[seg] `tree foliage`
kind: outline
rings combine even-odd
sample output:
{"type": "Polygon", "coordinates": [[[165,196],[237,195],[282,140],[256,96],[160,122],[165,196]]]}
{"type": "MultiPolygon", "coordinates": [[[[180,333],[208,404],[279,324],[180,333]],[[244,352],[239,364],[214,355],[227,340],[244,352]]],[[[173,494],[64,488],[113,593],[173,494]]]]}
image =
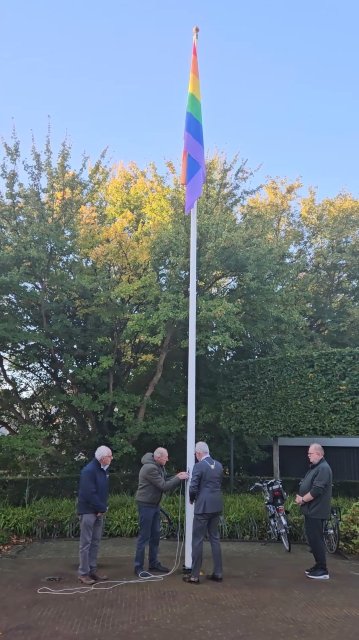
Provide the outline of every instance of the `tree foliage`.
{"type": "MultiPolygon", "coordinates": [[[[6,447],[16,451],[22,440],[34,454],[30,462],[41,470],[72,469],[99,444],[110,443],[122,465],[161,444],[175,450],[174,465],[183,464],[186,427],[189,258],[189,217],[183,215],[183,192],[174,166],[169,162],[164,176],[152,164],[143,170],[134,163],[109,169],[103,156],[92,166],[86,157],[78,170],[71,167],[71,150],[66,141],[55,158],[48,139],[43,154],[33,147],[30,161],[23,160],[16,134],[10,143],[4,143],[4,158],[1,165],[0,224],[0,426],[7,430],[6,447]]],[[[223,419],[225,405],[231,406],[232,399],[223,388],[234,363],[280,359],[304,353],[357,347],[358,341],[358,202],[346,194],[318,203],[314,191],[305,198],[299,198],[300,183],[270,180],[260,191],[249,188],[252,173],[245,164],[216,155],[207,162],[207,179],[198,209],[197,358],[197,436],[208,440],[224,459],[228,459],[228,442],[233,432],[246,449],[254,447],[249,432],[233,410],[230,419],[223,419]]],[[[268,397],[259,421],[261,434],[273,428],[269,416],[272,399],[268,397]]],[[[281,432],[288,426],[283,417],[281,432]]],[[[248,397],[250,407],[254,396],[248,397]]]]}

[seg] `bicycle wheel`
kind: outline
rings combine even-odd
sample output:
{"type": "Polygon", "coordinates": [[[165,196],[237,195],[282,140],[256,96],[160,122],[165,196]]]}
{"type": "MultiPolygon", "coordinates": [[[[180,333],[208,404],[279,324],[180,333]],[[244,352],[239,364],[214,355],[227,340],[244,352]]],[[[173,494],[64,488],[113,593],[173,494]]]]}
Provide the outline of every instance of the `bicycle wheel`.
{"type": "Polygon", "coordinates": [[[173,528],[172,522],[168,513],[161,508],[160,511],[160,539],[166,539],[170,537],[172,532],[173,528]]]}
{"type": "Polygon", "coordinates": [[[284,528],[280,533],[280,537],[284,547],[288,553],[289,552],[291,551],[291,542],[289,532],[287,528],[284,528]]]}
{"type": "Polygon", "coordinates": [[[333,554],[337,552],[339,547],[340,537],[339,523],[338,523],[337,519],[332,516],[324,523],[324,540],[325,546],[329,554],[333,554]]]}
{"type": "Polygon", "coordinates": [[[289,552],[291,551],[291,543],[288,526],[286,519],[284,515],[281,516],[277,514],[276,521],[278,533],[278,537],[281,541],[286,551],[289,552]]]}

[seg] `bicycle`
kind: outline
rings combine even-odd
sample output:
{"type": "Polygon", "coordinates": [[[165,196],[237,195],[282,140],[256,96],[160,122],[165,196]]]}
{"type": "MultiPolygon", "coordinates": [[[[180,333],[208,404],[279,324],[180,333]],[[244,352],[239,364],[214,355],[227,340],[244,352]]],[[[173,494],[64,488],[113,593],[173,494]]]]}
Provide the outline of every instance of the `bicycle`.
{"type": "Polygon", "coordinates": [[[268,517],[269,525],[268,532],[273,540],[281,541],[287,552],[291,552],[291,543],[289,531],[289,527],[286,515],[284,504],[287,496],[283,489],[281,481],[276,479],[266,481],[266,479],[255,483],[249,490],[254,491],[259,488],[263,493],[265,505],[268,517]]]}
{"type": "Polygon", "coordinates": [[[341,510],[339,506],[331,506],[331,512],[330,517],[324,523],[324,530],[323,528],[325,546],[329,554],[333,554],[337,552],[339,548],[340,536],[340,528],[339,524],[341,520],[341,510]]]}
{"type": "Polygon", "coordinates": [[[160,506],[160,539],[167,539],[175,537],[178,537],[178,530],[175,524],[172,520],[170,515],[160,506]]]}

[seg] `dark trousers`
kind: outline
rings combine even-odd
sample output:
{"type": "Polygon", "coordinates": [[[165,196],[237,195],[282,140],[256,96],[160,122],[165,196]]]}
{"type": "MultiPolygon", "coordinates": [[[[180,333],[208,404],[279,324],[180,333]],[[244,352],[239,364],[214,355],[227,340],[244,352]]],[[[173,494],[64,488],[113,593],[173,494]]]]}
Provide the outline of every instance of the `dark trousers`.
{"type": "Polygon", "coordinates": [[[192,564],[191,575],[198,579],[202,563],[203,545],[204,539],[207,533],[211,547],[213,562],[213,573],[219,577],[222,577],[222,560],[219,530],[219,525],[220,513],[205,513],[203,514],[195,514],[193,522],[192,543],[192,564]]]}
{"type": "Polygon", "coordinates": [[[144,570],[145,547],[149,543],[149,568],[155,567],[158,563],[158,552],[160,537],[160,510],[159,506],[146,506],[138,504],[139,522],[139,533],[137,541],[135,560],[135,570],[144,570]]]}
{"type": "Polygon", "coordinates": [[[324,520],[317,518],[312,518],[305,515],[305,528],[306,536],[317,566],[320,569],[327,570],[326,559],[326,554],[323,530],[324,520]]]}

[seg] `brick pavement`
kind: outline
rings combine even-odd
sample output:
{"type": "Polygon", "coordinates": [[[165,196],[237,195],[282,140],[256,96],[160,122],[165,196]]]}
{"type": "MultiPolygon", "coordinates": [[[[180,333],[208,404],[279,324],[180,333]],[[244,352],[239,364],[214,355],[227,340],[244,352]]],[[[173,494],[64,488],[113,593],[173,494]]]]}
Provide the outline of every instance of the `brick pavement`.
{"type": "MultiPolygon", "coordinates": [[[[162,636],[174,640],[186,638],[211,638],[258,640],[310,640],[321,637],[331,640],[357,640],[359,633],[359,562],[334,555],[329,558],[330,580],[319,582],[305,578],[304,569],[312,564],[312,557],[304,546],[294,545],[291,554],[286,553],[280,544],[225,542],[223,546],[225,578],[222,584],[203,580],[199,586],[184,584],[180,571],[158,582],[135,582],[132,568],[134,540],[114,539],[102,541],[100,564],[111,580],[130,580],[111,589],[64,595],[39,594],[37,590],[44,586],[56,589],[78,586],[76,578],[78,542],[58,540],[32,544],[13,557],[0,557],[0,639],[13,640],[77,640],[121,638],[132,640],[157,640],[162,636]],[[60,582],[48,582],[47,577],[59,577],[60,582]]],[[[176,541],[162,541],[161,546],[161,561],[170,566],[175,557],[176,541]]],[[[211,572],[208,548],[206,544],[204,569],[211,572]]]]}

